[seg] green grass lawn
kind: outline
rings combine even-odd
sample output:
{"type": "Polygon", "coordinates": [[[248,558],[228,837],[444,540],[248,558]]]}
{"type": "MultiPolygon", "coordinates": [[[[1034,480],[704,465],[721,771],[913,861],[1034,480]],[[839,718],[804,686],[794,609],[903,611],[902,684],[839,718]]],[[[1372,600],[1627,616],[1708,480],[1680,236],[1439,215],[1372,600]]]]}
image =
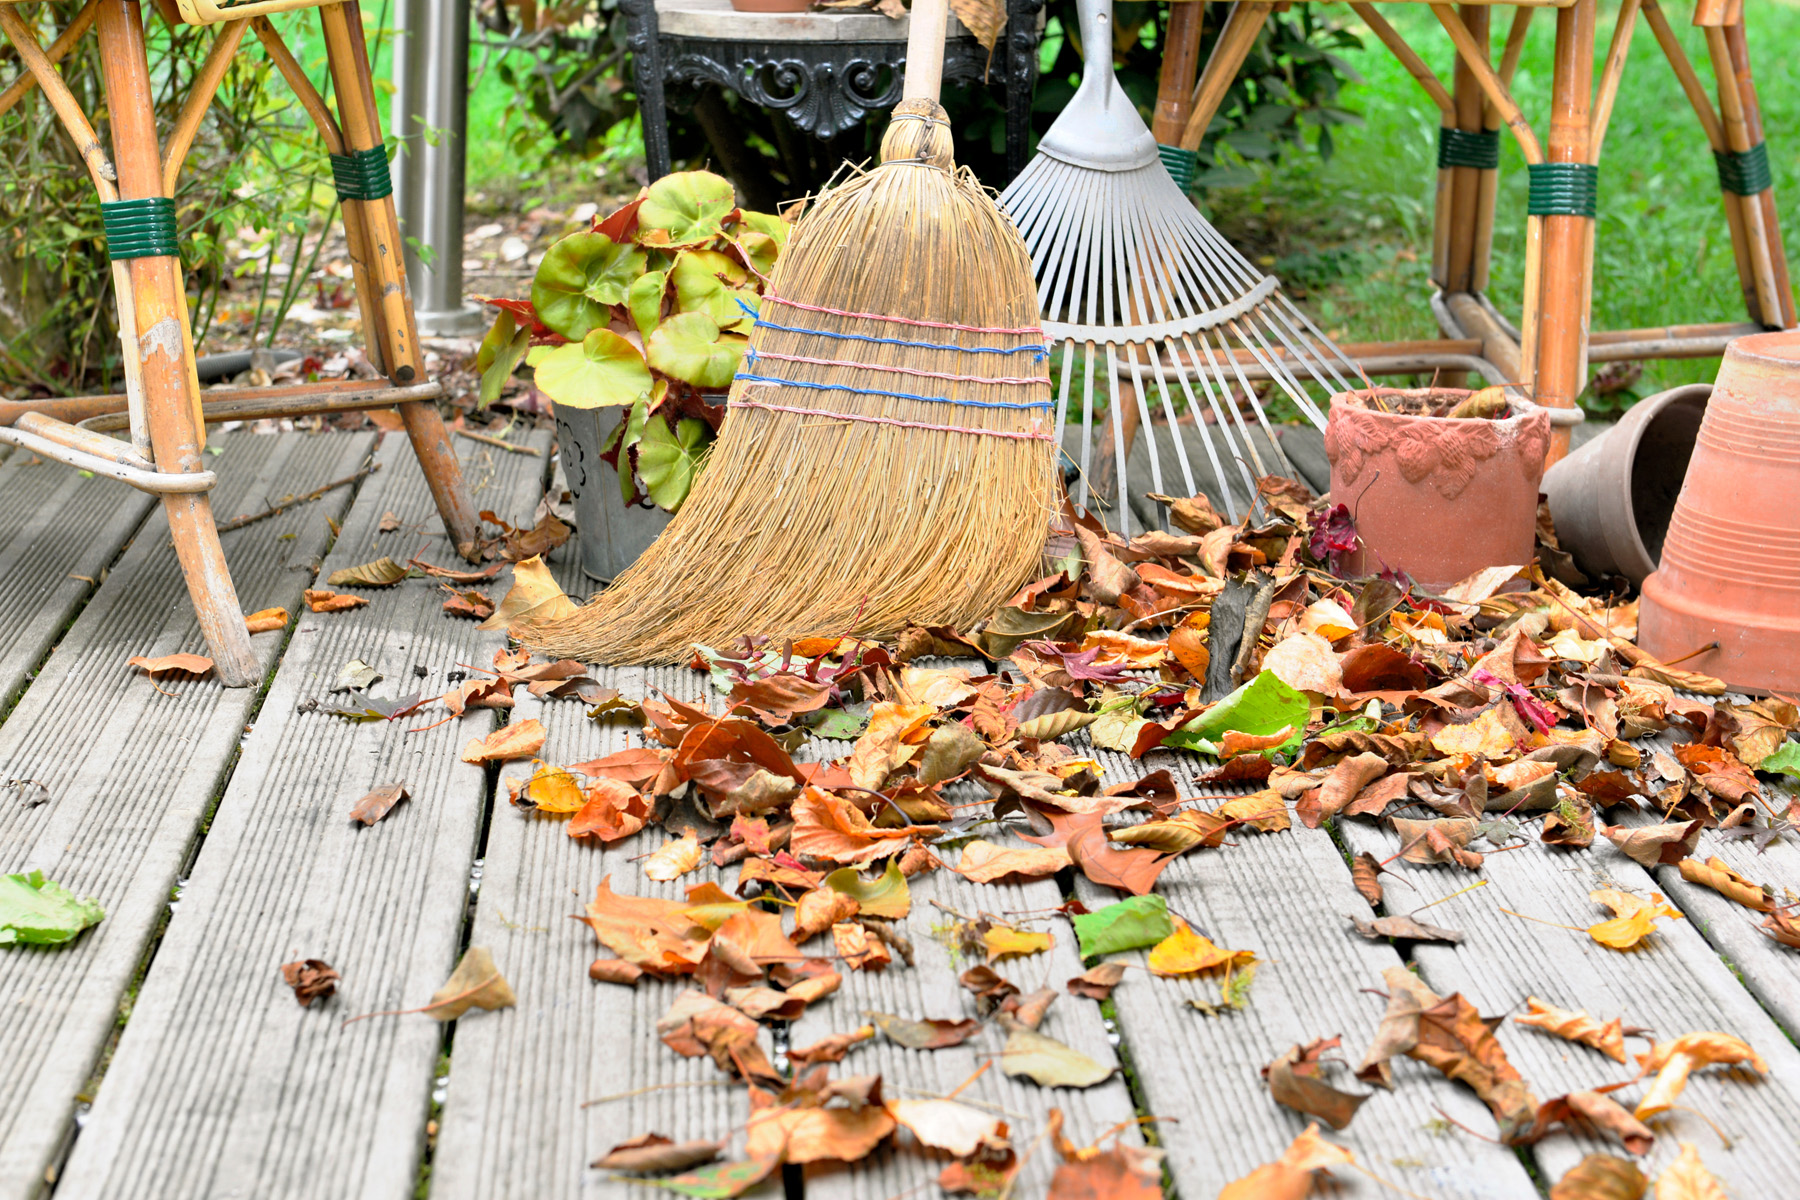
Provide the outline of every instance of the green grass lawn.
{"type": "MultiPolygon", "coordinates": [[[[1365,115],[1364,127],[1337,130],[1338,152],[1328,165],[1311,156],[1283,161],[1254,185],[1210,194],[1206,206],[1227,234],[1257,250],[1263,262],[1301,289],[1335,334],[1353,341],[1437,336],[1427,305],[1438,111],[1395,59],[1366,31],[1364,51],[1346,55],[1366,81],[1345,90],[1345,103],[1365,115]]],[[[1645,23],[1640,20],[1602,155],[1593,310],[1594,329],[1745,319],[1712,156],[1694,115],[1645,23]]],[[[1800,192],[1800,57],[1788,51],[1800,42],[1800,6],[1789,0],[1746,0],[1750,42],[1778,196],[1787,201],[1784,224],[1791,246],[1800,246],[1800,192]]],[[[1526,173],[1515,142],[1504,133],[1490,295],[1502,311],[1517,315],[1523,269],[1526,173]]],[[[1554,12],[1534,18],[1513,91],[1542,140],[1547,134],[1554,12]]],[[[1448,83],[1452,62],[1449,40],[1423,5],[1385,5],[1383,13],[1448,83]]],[[[1714,376],[1718,360],[1649,363],[1635,395],[1714,376]]],[[[1665,10],[1709,88],[1711,81],[1702,33],[1688,25],[1689,5],[1670,5],[1665,10]]],[[[1597,81],[1618,7],[1603,5],[1596,57],[1597,81]]],[[[1498,47],[1512,9],[1496,9],[1494,40],[1498,47]]]]}

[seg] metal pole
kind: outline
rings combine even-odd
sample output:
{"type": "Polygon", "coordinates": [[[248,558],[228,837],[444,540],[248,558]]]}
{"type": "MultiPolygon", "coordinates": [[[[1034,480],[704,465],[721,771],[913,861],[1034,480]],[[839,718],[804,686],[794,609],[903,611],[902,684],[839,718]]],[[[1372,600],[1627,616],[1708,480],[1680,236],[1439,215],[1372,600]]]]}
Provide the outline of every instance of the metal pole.
{"type": "Polygon", "coordinates": [[[392,112],[395,139],[399,145],[395,183],[397,207],[406,245],[407,269],[421,334],[452,335],[477,331],[483,323],[480,309],[462,302],[463,210],[466,159],[467,87],[470,36],[468,0],[399,0],[393,76],[395,91],[392,112]],[[428,249],[429,264],[418,253],[421,246],[428,249]]]}

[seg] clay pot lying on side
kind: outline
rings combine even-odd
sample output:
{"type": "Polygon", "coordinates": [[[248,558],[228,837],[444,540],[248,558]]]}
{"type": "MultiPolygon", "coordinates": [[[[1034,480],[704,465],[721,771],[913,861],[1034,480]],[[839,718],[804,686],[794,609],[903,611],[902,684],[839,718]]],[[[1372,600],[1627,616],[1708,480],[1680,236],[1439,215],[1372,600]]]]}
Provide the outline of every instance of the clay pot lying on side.
{"type": "Polygon", "coordinates": [[[1448,417],[1448,413],[1474,393],[1459,389],[1375,389],[1333,395],[1326,432],[1326,450],[1332,464],[1331,499],[1350,508],[1360,543],[1343,565],[1352,574],[1372,574],[1389,569],[1403,572],[1428,590],[1440,591],[1487,567],[1530,564],[1534,555],[1537,498],[1551,429],[1548,411],[1521,400],[1511,400],[1500,417],[1448,417]]]}

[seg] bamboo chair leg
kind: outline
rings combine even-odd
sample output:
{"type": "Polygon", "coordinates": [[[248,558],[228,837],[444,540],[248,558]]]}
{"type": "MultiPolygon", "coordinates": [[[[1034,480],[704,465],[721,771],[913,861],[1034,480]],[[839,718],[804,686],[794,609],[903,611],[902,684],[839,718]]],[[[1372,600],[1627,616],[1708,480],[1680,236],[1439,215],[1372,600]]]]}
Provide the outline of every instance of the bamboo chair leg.
{"type": "Polygon", "coordinates": [[[1178,145],[1192,111],[1193,91],[1199,66],[1198,51],[1206,7],[1204,3],[1184,2],[1172,4],[1165,33],[1164,56],[1159,77],[1159,87],[1152,123],[1152,136],[1162,145],[1178,145]]]}
{"type": "MultiPolygon", "coordinates": [[[[202,431],[195,418],[199,397],[185,322],[186,304],[179,262],[173,255],[132,259],[130,267],[146,421],[159,468],[167,473],[204,470],[202,431]]],[[[103,70],[120,196],[126,200],[162,197],[162,174],[139,0],[105,0],[98,15],[103,70]]],[[[261,673],[221,547],[208,495],[166,495],[163,500],[178,556],[200,624],[222,683],[229,687],[254,686],[261,673]]]]}
{"type": "MultiPolygon", "coordinates": [[[[1538,334],[1534,393],[1537,403],[1550,407],[1573,408],[1585,383],[1587,330],[1584,318],[1591,281],[1587,265],[1590,217],[1554,213],[1542,217],[1542,272],[1539,284],[1538,334]]],[[[1552,93],[1552,113],[1546,158],[1551,162],[1588,162],[1597,0],[1577,0],[1574,5],[1558,10],[1552,93]]],[[[1569,430],[1565,427],[1553,430],[1547,462],[1554,463],[1569,452],[1569,430]]]]}
{"type": "Polygon", "coordinates": [[[1179,144],[1186,151],[1198,150],[1210,123],[1262,29],[1265,19],[1275,7],[1274,3],[1240,0],[1234,3],[1195,88],[1193,105],[1179,144]]]}
{"type": "MultiPolygon", "coordinates": [[[[1752,197],[1743,198],[1746,208],[1753,206],[1759,210],[1761,227],[1766,241],[1765,254],[1759,258],[1759,266],[1766,263],[1770,276],[1766,290],[1772,294],[1777,306],[1774,311],[1764,310],[1763,323],[1780,328],[1792,328],[1797,324],[1793,291],[1773,188],[1769,187],[1752,197]]],[[[1759,102],[1751,73],[1745,24],[1740,20],[1726,26],[1723,31],[1747,135],[1755,145],[1765,138],[1759,102]]]]}
{"type": "MultiPolygon", "coordinates": [[[[1473,289],[1482,177],[1486,172],[1476,167],[1457,166],[1450,168],[1451,198],[1448,215],[1450,223],[1443,290],[1449,293],[1469,292],[1473,289]]],[[[1453,77],[1457,129],[1478,133],[1484,128],[1485,100],[1470,65],[1458,54],[1453,77]]],[[[1484,5],[1463,5],[1462,18],[1484,57],[1489,47],[1489,8],[1484,5]]]]}

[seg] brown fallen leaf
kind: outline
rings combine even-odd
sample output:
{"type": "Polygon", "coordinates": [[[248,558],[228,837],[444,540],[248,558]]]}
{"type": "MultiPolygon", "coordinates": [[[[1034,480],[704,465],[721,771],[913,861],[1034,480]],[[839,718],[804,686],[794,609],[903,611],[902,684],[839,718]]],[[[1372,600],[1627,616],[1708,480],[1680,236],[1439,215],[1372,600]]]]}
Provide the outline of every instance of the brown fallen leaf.
{"type": "Polygon", "coordinates": [[[699,1140],[677,1143],[662,1135],[650,1133],[616,1144],[604,1155],[590,1164],[590,1168],[645,1173],[662,1173],[685,1170],[717,1160],[723,1152],[725,1141],[699,1140]]]}
{"type": "Polygon", "coordinates": [[[528,758],[540,751],[547,740],[547,730],[537,719],[528,719],[522,722],[506,725],[490,733],[486,738],[472,739],[466,744],[460,755],[462,761],[478,765],[528,758]]]}
{"type": "Polygon", "coordinates": [[[1027,995],[1009,997],[1001,1002],[1000,1012],[1028,1028],[1035,1029],[1039,1028],[1049,1008],[1060,994],[1050,988],[1044,988],[1027,995]]]}
{"type": "Polygon", "coordinates": [[[795,908],[794,942],[803,942],[847,921],[860,910],[857,899],[827,887],[817,887],[802,894],[795,908]]]}
{"type": "Polygon", "coordinates": [[[1002,977],[990,967],[984,964],[968,969],[959,976],[959,981],[964,988],[976,996],[979,1010],[985,1014],[997,1007],[1007,996],[1019,994],[1017,986],[1002,977]]]}
{"type": "Polygon", "coordinates": [[[366,826],[372,825],[383,818],[399,802],[409,797],[404,783],[395,783],[374,790],[363,796],[352,809],[350,815],[353,820],[359,821],[366,826]]]}
{"type": "Polygon", "coordinates": [[[303,593],[303,599],[312,613],[336,612],[367,606],[370,602],[366,597],[337,593],[323,589],[306,589],[303,593]]]}
{"type": "Polygon", "coordinates": [[[1197,809],[1186,809],[1167,819],[1149,821],[1109,831],[1108,838],[1114,844],[1146,847],[1164,854],[1180,854],[1201,846],[1215,848],[1222,844],[1233,823],[1230,819],[1215,813],[1197,809]]]}
{"type": "Polygon", "coordinates": [[[849,1032],[831,1035],[803,1047],[790,1048],[788,1055],[790,1062],[799,1067],[842,1061],[850,1049],[873,1038],[876,1032],[873,1025],[865,1025],[849,1032]]]}
{"type": "Polygon", "coordinates": [[[495,525],[501,529],[501,555],[508,561],[516,563],[529,558],[539,557],[565,544],[571,535],[571,529],[551,512],[542,510],[544,515],[533,528],[515,527],[502,520],[492,510],[483,510],[479,515],[482,520],[495,525]]]}
{"type": "Polygon", "coordinates": [[[1071,994],[1106,1001],[1122,979],[1127,966],[1119,961],[1099,965],[1067,981],[1066,987],[1071,994]]]}
{"type": "Polygon", "coordinates": [[[1764,934],[1782,945],[1800,950],[1800,924],[1787,912],[1777,910],[1769,914],[1759,928],[1764,934]]]}
{"type": "Polygon", "coordinates": [[[1693,1143],[1681,1143],[1681,1154],[1661,1172],[1655,1183],[1655,1200],[1727,1200],[1727,1194],[1718,1182],[1703,1165],[1696,1147],[1693,1143]]]}
{"type": "Polygon", "coordinates": [[[1705,1066],[1745,1063],[1762,1075],[1768,1072],[1768,1064],[1742,1039],[1720,1032],[1711,1031],[1686,1034],[1666,1042],[1655,1042],[1649,1052],[1637,1056],[1642,1073],[1657,1072],[1656,1079],[1634,1110],[1640,1121],[1671,1109],[1693,1070],[1705,1066]]]}
{"type": "Polygon", "coordinates": [[[1600,827],[1600,832],[1623,853],[1645,867],[1678,863],[1691,855],[1706,824],[1702,819],[1688,822],[1643,826],[1632,828],[1608,825],[1600,827]]]}
{"type": "Polygon", "coordinates": [[[513,568],[513,583],[491,615],[477,627],[485,630],[508,629],[519,623],[538,623],[562,619],[576,611],[577,606],[563,591],[541,558],[533,556],[516,562],[513,568]]]}
{"type": "Polygon", "coordinates": [[[1379,876],[1388,872],[1371,852],[1361,852],[1352,863],[1352,873],[1354,885],[1361,896],[1373,907],[1382,903],[1384,892],[1379,876]]]}
{"type": "Polygon", "coordinates": [[[1041,1086],[1085,1088],[1102,1082],[1113,1075],[1115,1068],[1107,1066],[1074,1049],[1003,1015],[997,1020],[1008,1033],[1001,1060],[1002,1070],[1009,1076],[1030,1078],[1041,1086]]]}
{"type": "Polygon", "coordinates": [[[178,653],[153,658],[141,656],[134,657],[128,660],[128,665],[140,668],[153,679],[172,674],[189,675],[198,678],[210,673],[214,666],[213,660],[204,656],[186,653],[178,653]]]}
{"type": "Polygon", "coordinates": [[[1559,1126],[1576,1126],[1578,1122],[1584,1122],[1611,1135],[1632,1154],[1640,1156],[1648,1154],[1654,1146],[1655,1134],[1638,1119],[1608,1095],[1588,1089],[1547,1100],[1539,1107],[1533,1126],[1518,1137],[1518,1144],[1533,1144],[1559,1126]]]}
{"type": "Polygon", "coordinates": [[[495,608],[493,601],[482,592],[474,590],[458,590],[445,585],[444,590],[449,596],[443,603],[443,610],[450,616],[479,620],[484,620],[493,615],[495,608]]]}
{"type": "Polygon", "coordinates": [[[504,568],[505,563],[494,563],[484,568],[474,569],[444,568],[415,558],[409,561],[410,566],[428,576],[456,583],[476,583],[495,579],[504,568]]]}
{"type": "Polygon", "coordinates": [[[399,564],[390,557],[385,556],[377,560],[333,572],[326,581],[329,586],[390,587],[410,576],[410,569],[399,564]]]}
{"type": "Polygon", "coordinates": [[[289,612],[284,608],[274,607],[255,612],[246,616],[246,627],[251,634],[280,630],[285,628],[289,620],[289,612]]]}
{"type": "Polygon", "coordinates": [[[1261,1070],[1262,1077],[1268,1082],[1271,1097],[1287,1107],[1324,1121],[1335,1130],[1342,1130],[1350,1124],[1358,1108],[1369,1096],[1346,1093],[1326,1084],[1320,1076],[1320,1062],[1325,1052],[1340,1046],[1341,1037],[1318,1039],[1304,1046],[1294,1045],[1261,1070]]]}
{"type": "Polygon", "coordinates": [[[1373,941],[1384,937],[1405,940],[1459,944],[1465,936],[1460,932],[1416,921],[1406,916],[1395,916],[1366,920],[1353,917],[1349,918],[1357,932],[1367,939],[1373,941]]]}
{"type": "Polygon", "coordinates": [[[1301,809],[1302,821],[1310,828],[1317,828],[1323,820],[1334,817],[1354,800],[1363,789],[1389,771],[1388,760],[1380,754],[1365,752],[1345,758],[1336,764],[1319,788],[1316,809],[1310,805],[1301,809]]]}
{"type": "Polygon", "coordinates": [[[340,979],[339,972],[324,961],[317,959],[306,959],[281,965],[284,981],[293,989],[297,1001],[303,1008],[310,1008],[313,1001],[329,999],[335,992],[340,979]]]}
{"type": "Polygon", "coordinates": [[[1474,858],[1473,867],[1479,868],[1482,856],[1470,854],[1465,848],[1476,832],[1477,822],[1471,818],[1412,819],[1395,817],[1391,820],[1405,847],[1401,856],[1405,861],[1423,864],[1452,864],[1471,866],[1468,857],[1474,858]]]}
{"type": "Polygon", "coordinates": [[[1222,803],[1214,811],[1216,816],[1265,833],[1285,831],[1291,827],[1291,821],[1286,804],[1278,793],[1271,788],[1222,803]]]}
{"type": "Polygon", "coordinates": [[[1052,1178],[1046,1200],[1159,1200],[1163,1196],[1161,1151],[1118,1143],[1105,1151],[1093,1146],[1064,1157],[1052,1178]]]}
{"type": "Polygon", "coordinates": [[[488,947],[472,946],[466,951],[447,981],[423,1007],[363,1014],[345,1021],[344,1026],[377,1016],[425,1014],[440,1022],[458,1019],[472,1007],[490,1011],[514,1006],[516,1002],[513,992],[495,964],[488,947]]]}
{"type": "Polygon", "coordinates": [[[1767,889],[1753,883],[1732,869],[1719,857],[1711,857],[1703,863],[1694,858],[1682,858],[1679,863],[1680,874],[1684,880],[1702,885],[1716,891],[1737,903],[1758,912],[1769,913],[1775,910],[1775,902],[1767,889]]]}
{"type": "Polygon", "coordinates": [[[840,923],[830,927],[836,952],[850,968],[871,971],[882,971],[891,963],[892,955],[884,941],[871,933],[867,927],[858,923],[840,923]]]}
{"type": "Polygon", "coordinates": [[[875,1102],[851,1107],[757,1107],[755,1094],[746,1137],[746,1152],[756,1159],[773,1154],[788,1163],[801,1164],[832,1161],[857,1162],[867,1157],[897,1126],[876,1095],[875,1102]]]}
{"type": "Polygon", "coordinates": [[[957,1020],[941,1019],[907,1019],[891,1014],[868,1011],[867,1016],[873,1021],[887,1040],[910,1049],[941,1049],[961,1045],[980,1028],[980,1023],[972,1019],[957,1020]]]}
{"type": "Polygon", "coordinates": [[[1640,1169],[1635,1164],[1611,1155],[1594,1153],[1586,1156],[1550,1189],[1550,1200],[1642,1200],[1648,1187],[1648,1182],[1640,1169]]]}
{"type": "Polygon", "coordinates": [[[1517,1070],[1513,1068],[1493,1031],[1473,1005],[1458,993],[1422,1010],[1419,1017],[1417,1044],[1406,1053],[1472,1088],[1489,1107],[1499,1126],[1502,1141],[1507,1141],[1534,1122],[1538,1104],[1517,1070]]]}
{"type": "Polygon", "coordinates": [[[1530,1013],[1514,1017],[1515,1023],[1544,1030],[1552,1035],[1589,1046],[1622,1063],[1626,1062],[1622,1019],[1616,1018],[1604,1024],[1582,1010],[1565,1010],[1549,1004],[1532,995],[1527,1000],[1530,1013]]]}
{"type": "Polygon", "coordinates": [[[1341,1165],[1354,1166],[1356,1161],[1353,1152],[1321,1139],[1317,1123],[1311,1123],[1289,1146],[1279,1160],[1259,1167],[1248,1175],[1230,1183],[1219,1193],[1218,1200],[1304,1200],[1312,1190],[1314,1172],[1341,1165]]]}
{"type": "Polygon", "coordinates": [[[1160,875],[1178,856],[1165,854],[1144,846],[1121,850],[1109,843],[1105,829],[1097,819],[1082,826],[1068,837],[1065,847],[1072,861],[1094,883],[1136,895],[1148,894],[1160,875]]]}

